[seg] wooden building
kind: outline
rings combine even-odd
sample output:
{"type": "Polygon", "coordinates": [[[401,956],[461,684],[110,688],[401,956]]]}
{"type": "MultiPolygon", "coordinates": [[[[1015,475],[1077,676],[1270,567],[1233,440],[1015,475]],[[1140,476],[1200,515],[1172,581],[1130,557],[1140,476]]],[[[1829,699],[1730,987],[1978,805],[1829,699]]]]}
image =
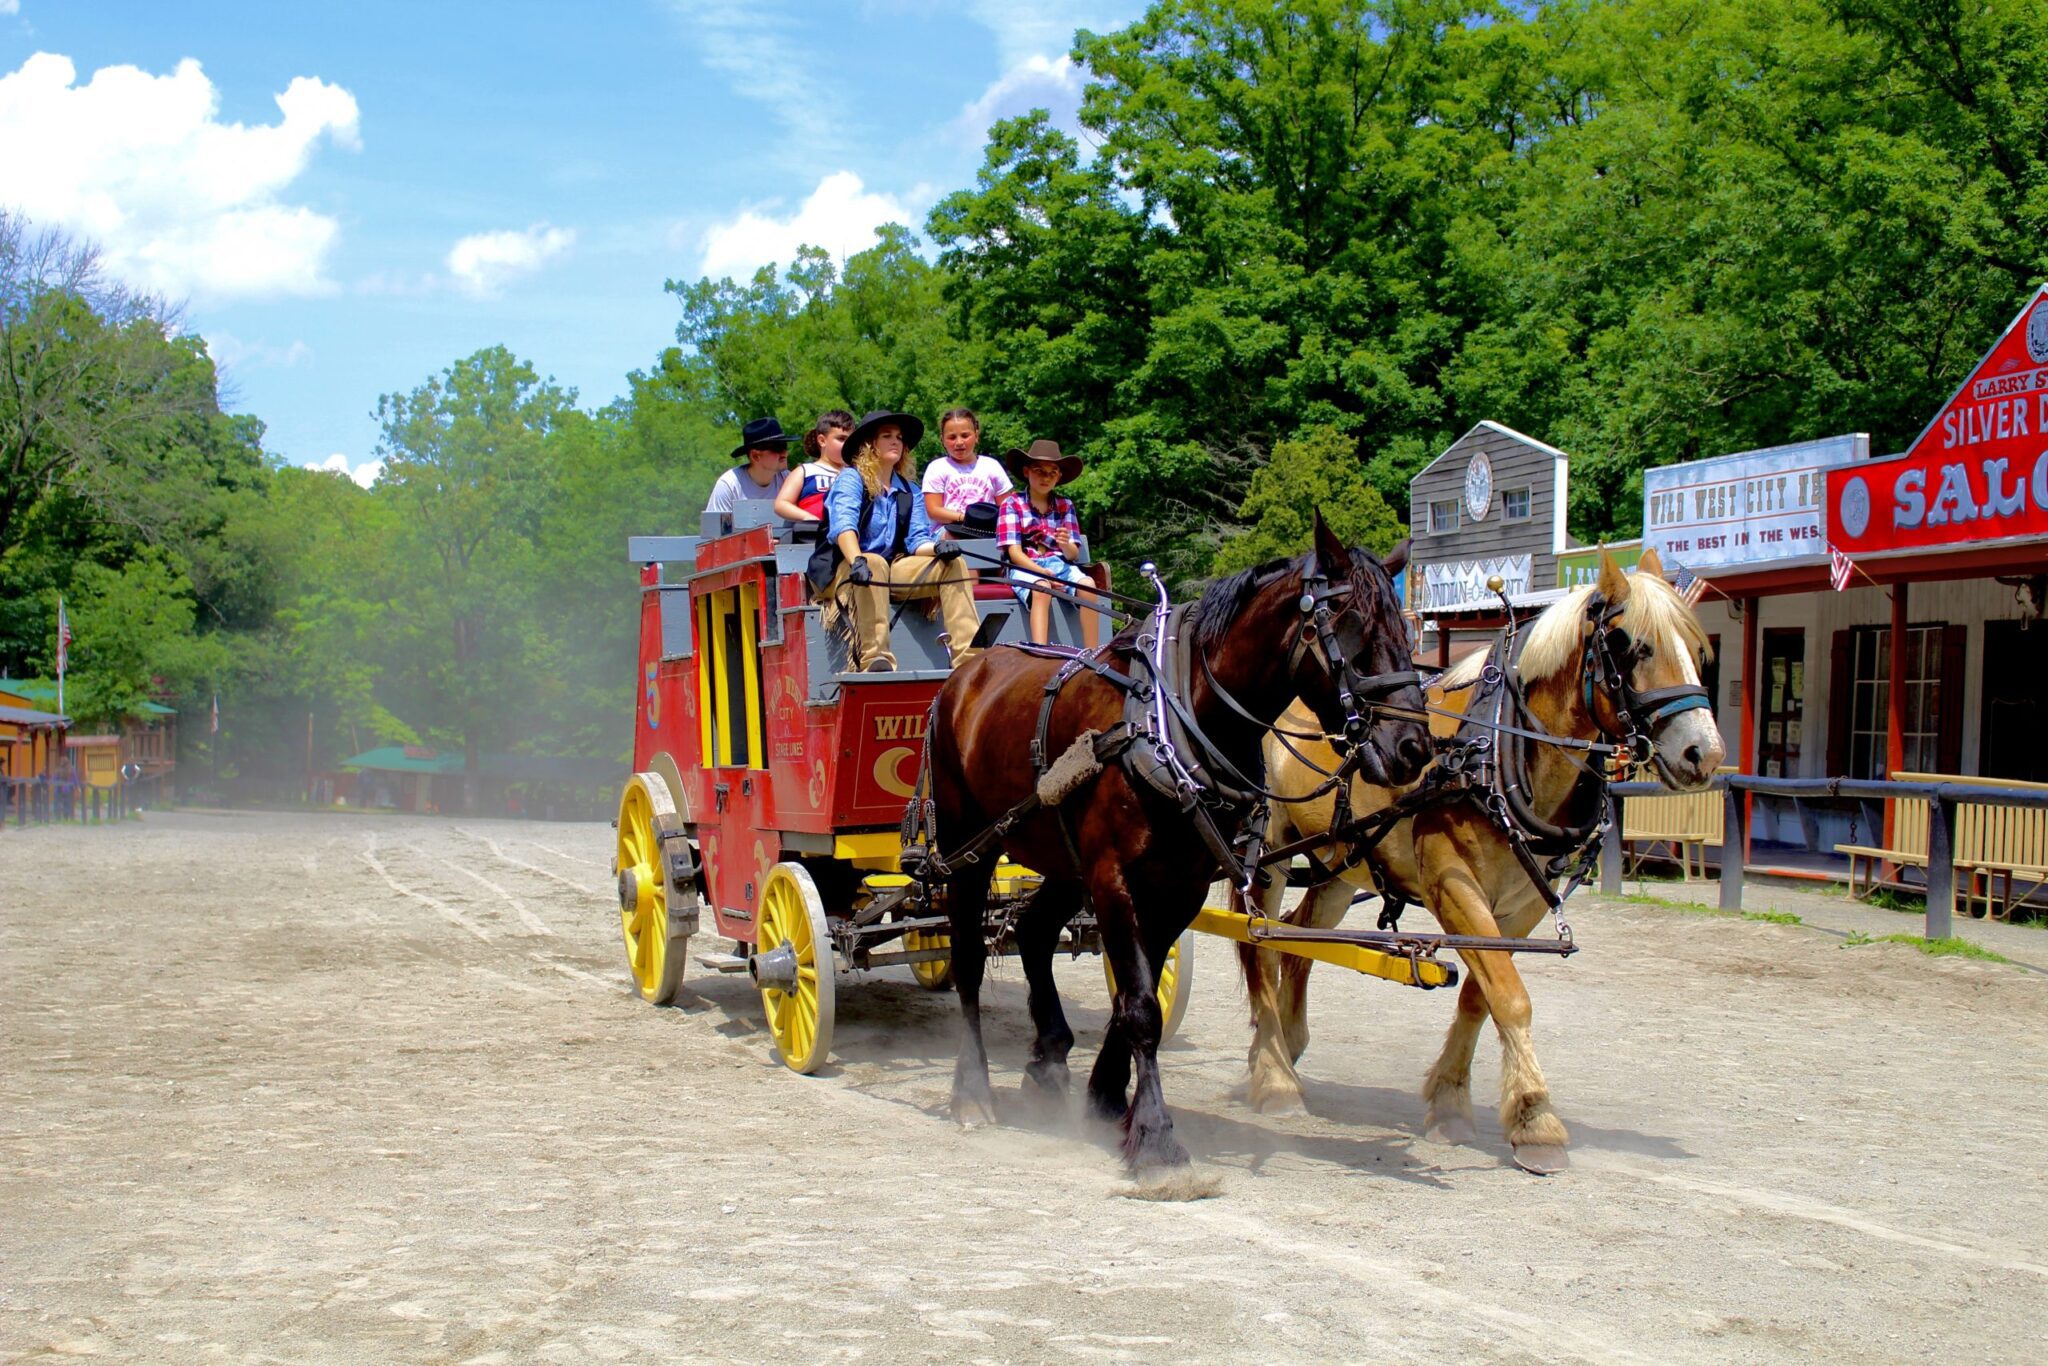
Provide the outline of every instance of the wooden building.
{"type": "Polygon", "coordinates": [[[1483,420],[1447,448],[1410,481],[1411,552],[1405,576],[1409,608],[1423,623],[1419,654],[1445,666],[1465,650],[1488,643],[1501,615],[1499,600],[1486,586],[1497,575],[1518,612],[1538,610],[1557,596],[1558,560],[1574,543],[1566,533],[1569,461],[1563,451],[1498,423],[1483,420]]]}

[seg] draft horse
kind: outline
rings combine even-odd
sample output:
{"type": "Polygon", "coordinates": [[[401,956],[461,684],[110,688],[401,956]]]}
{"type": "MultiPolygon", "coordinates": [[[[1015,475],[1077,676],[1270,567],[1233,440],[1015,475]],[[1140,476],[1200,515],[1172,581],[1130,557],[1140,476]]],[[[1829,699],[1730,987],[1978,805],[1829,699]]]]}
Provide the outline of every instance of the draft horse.
{"type": "Polygon", "coordinates": [[[1153,970],[1196,914],[1230,851],[1215,848],[1256,811],[1248,791],[1261,771],[1261,740],[1271,722],[1298,696],[1328,733],[1347,735],[1352,767],[1375,783],[1400,784],[1416,778],[1429,759],[1429,746],[1405,626],[1387,567],[1363,550],[1344,548],[1317,517],[1312,552],[1220,580],[1162,627],[1154,616],[1080,661],[1018,647],[993,649],[955,671],[934,701],[925,767],[939,858],[932,866],[951,918],[954,971],[964,1028],[951,1097],[954,1116],[964,1124],[993,1122],[994,1108],[981,1025],[985,907],[995,849],[970,857],[972,839],[1029,805],[1049,760],[1096,752],[1100,766],[1061,799],[1015,819],[998,837],[1002,852],[1045,878],[1014,926],[1036,1034],[1026,1075],[1047,1092],[1065,1094],[1073,1040],[1051,973],[1060,931],[1086,903],[1092,907],[1116,984],[1110,1023],[1086,1090],[1091,1114],[1123,1125],[1122,1154],[1132,1171],[1187,1163],[1163,1100],[1156,1055],[1162,1025],[1153,970]],[[1168,796],[1143,775],[1175,762],[1208,778],[1168,796]],[[1170,755],[1145,720],[1171,713],[1184,724],[1164,723],[1170,755]],[[1155,654],[1154,633],[1164,630],[1168,648],[1155,654]],[[1224,787],[1238,790],[1237,802],[1217,797],[1224,787]]]}
{"type": "MultiPolygon", "coordinates": [[[[1654,549],[1629,577],[1603,554],[1598,582],[1568,594],[1522,632],[1520,660],[1497,661],[1485,651],[1464,660],[1429,690],[1434,735],[1445,740],[1458,733],[1468,713],[1493,715],[1502,686],[1522,696],[1519,727],[1569,739],[1631,745],[1669,788],[1691,791],[1709,783],[1725,751],[1700,679],[1709,644],[1690,608],[1667,583],[1654,549]]],[[[1550,907],[1542,889],[1479,795],[1420,809],[1396,823],[1368,855],[1347,863],[1283,918],[1294,924],[1330,929],[1342,920],[1357,888],[1425,905],[1450,934],[1521,937],[1529,933],[1550,907]]],[[[1490,1014],[1504,1049],[1500,1121],[1520,1166],[1546,1173],[1567,1167],[1568,1131],[1555,1113],[1531,1038],[1532,1003],[1508,952],[1459,950],[1468,969],[1444,1045],[1424,1084],[1426,1136],[1443,1143],[1474,1142],[1469,1073],[1480,1026],[1490,1014]]],[[[1307,1045],[1306,994],[1312,961],[1241,945],[1254,1034],[1248,1057],[1247,1102],[1264,1114],[1305,1109],[1296,1063],[1307,1045]]],[[[1606,795],[1591,762],[1540,739],[1501,732],[1491,737],[1502,770],[1521,790],[1526,830],[1590,834],[1606,795]]],[[[1273,847],[1329,831],[1338,811],[1336,793],[1297,802],[1337,760],[1328,742],[1267,739],[1269,790],[1267,841],[1273,847]]],[[[1362,776],[1351,784],[1350,807],[1354,819],[1391,807],[1405,794],[1362,776]]],[[[1295,706],[1279,719],[1284,732],[1313,727],[1315,709],[1295,706]]],[[[1282,886],[1277,878],[1264,892],[1264,915],[1279,917],[1282,886]]]]}

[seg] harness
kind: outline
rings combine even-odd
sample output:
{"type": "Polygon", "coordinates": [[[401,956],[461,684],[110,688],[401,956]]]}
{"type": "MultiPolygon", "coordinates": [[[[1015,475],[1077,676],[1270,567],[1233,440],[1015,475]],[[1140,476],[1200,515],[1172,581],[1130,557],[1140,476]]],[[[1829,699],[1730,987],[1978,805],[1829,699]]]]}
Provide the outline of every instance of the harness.
{"type": "MultiPolygon", "coordinates": [[[[1198,722],[1191,703],[1197,668],[1222,703],[1264,730],[1278,729],[1245,709],[1218,681],[1187,628],[1188,606],[1173,606],[1153,565],[1141,566],[1156,592],[1150,624],[1125,646],[1114,642],[1085,651],[1058,646],[1014,643],[1003,647],[1062,662],[1045,684],[1030,750],[1035,791],[947,858],[940,856],[928,775],[906,813],[903,835],[923,870],[940,877],[971,861],[1023,819],[1049,805],[1069,858],[1078,870],[1080,859],[1062,802],[1080,784],[1067,778],[1049,787],[1048,776],[1055,764],[1077,763],[1087,778],[1111,762],[1180,810],[1234,884],[1247,889],[1262,867],[1261,838],[1250,819],[1259,800],[1282,800],[1240,769],[1198,722]],[[1052,711],[1068,683],[1087,671],[1124,693],[1123,717],[1106,732],[1084,731],[1060,757],[1050,753],[1052,711]],[[1128,673],[1107,662],[1112,650],[1129,656],[1128,673]]],[[[1349,584],[1332,585],[1311,567],[1304,575],[1299,612],[1286,652],[1289,678],[1297,677],[1305,659],[1313,655],[1336,684],[1347,744],[1346,758],[1317,791],[1347,791],[1375,714],[1415,715],[1378,699],[1422,680],[1416,670],[1366,674],[1338,648],[1334,602],[1353,592],[1349,584]]],[[[937,698],[927,722],[922,775],[928,774],[937,698]]]]}
{"type": "Polygon", "coordinates": [[[1531,711],[1518,669],[1523,643],[1512,623],[1495,642],[1477,676],[1459,688],[1477,687],[1478,693],[1463,713],[1430,706],[1432,714],[1459,718],[1459,732],[1439,745],[1439,755],[1422,782],[1388,807],[1358,820],[1333,819],[1330,829],[1272,852],[1275,860],[1331,843],[1341,848],[1344,866],[1366,862],[1382,895],[1381,930],[1396,930],[1403,910],[1422,898],[1393,877],[1376,849],[1397,824],[1425,810],[1458,802],[1474,802],[1506,840],[1555,919],[1564,951],[1570,952],[1571,931],[1560,915],[1563,903],[1594,875],[1602,842],[1608,833],[1608,766],[1618,757],[1658,764],[1655,737],[1669,721],[1689,710],[1712,706],[1706,688],[1696,683],[1638,692],[1631,676],[1648,651],[1617,624],[1624,609],[1596,592],[1587,602],[1588,631],[1581,658],[1582,700],[1602,740],[1581,740],[1551,733],[1531,711]],[[1554,820],[1533,807],[1533,756],[1538,745],[1552,748],[1581,771],[1554,820]],[[1595,698],[1605,696],[1616,718],[1613,726],[1603,720],[1595,698]],[[1569,871],[1571,880],[1560,894],[1554,883],[1569,871]]]}

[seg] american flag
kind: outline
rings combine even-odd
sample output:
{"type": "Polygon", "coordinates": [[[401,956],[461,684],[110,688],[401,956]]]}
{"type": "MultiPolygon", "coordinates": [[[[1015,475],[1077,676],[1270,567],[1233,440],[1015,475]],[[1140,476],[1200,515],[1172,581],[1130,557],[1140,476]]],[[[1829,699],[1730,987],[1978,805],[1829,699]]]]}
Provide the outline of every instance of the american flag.
{"type": "Polygon", "coordinates": [[[1672,564],[1672,583],[1678,590],[1682,600],[1688,608],[1696,608],[1708,585],[1707,581],[1682,564],[1674,560],[1672,564]]]}
{"type": "Polygon", "coordinates": [[[1830,579],[1833,589],[1838,592],[1844,591],[1849,587],[1855,567],[1850,557],[1840,550],[1830,547],[1829,551],[1830,565],[1830,579]]]}
{"type": "Polygon", "coordinates": [[[60,675],[65,672],[68,664],[68,648],[73,638],[63,600],[60,595],[58,603],[57,624],[57,649],[56,668],[60,675]]]}

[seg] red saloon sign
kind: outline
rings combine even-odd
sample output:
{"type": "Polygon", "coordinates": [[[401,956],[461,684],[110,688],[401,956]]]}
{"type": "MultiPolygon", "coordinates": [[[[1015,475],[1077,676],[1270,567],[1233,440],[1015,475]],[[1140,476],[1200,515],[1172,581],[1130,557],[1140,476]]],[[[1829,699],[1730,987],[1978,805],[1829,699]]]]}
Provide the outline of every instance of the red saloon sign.
{"type": "Polygon", "coordinates": [[[1966,545],[2048,534],[2048,287],[2041,289],[1902,457],[1835,468],[1827,473],[1828,542],[1848,554],[1966,545]]]}

